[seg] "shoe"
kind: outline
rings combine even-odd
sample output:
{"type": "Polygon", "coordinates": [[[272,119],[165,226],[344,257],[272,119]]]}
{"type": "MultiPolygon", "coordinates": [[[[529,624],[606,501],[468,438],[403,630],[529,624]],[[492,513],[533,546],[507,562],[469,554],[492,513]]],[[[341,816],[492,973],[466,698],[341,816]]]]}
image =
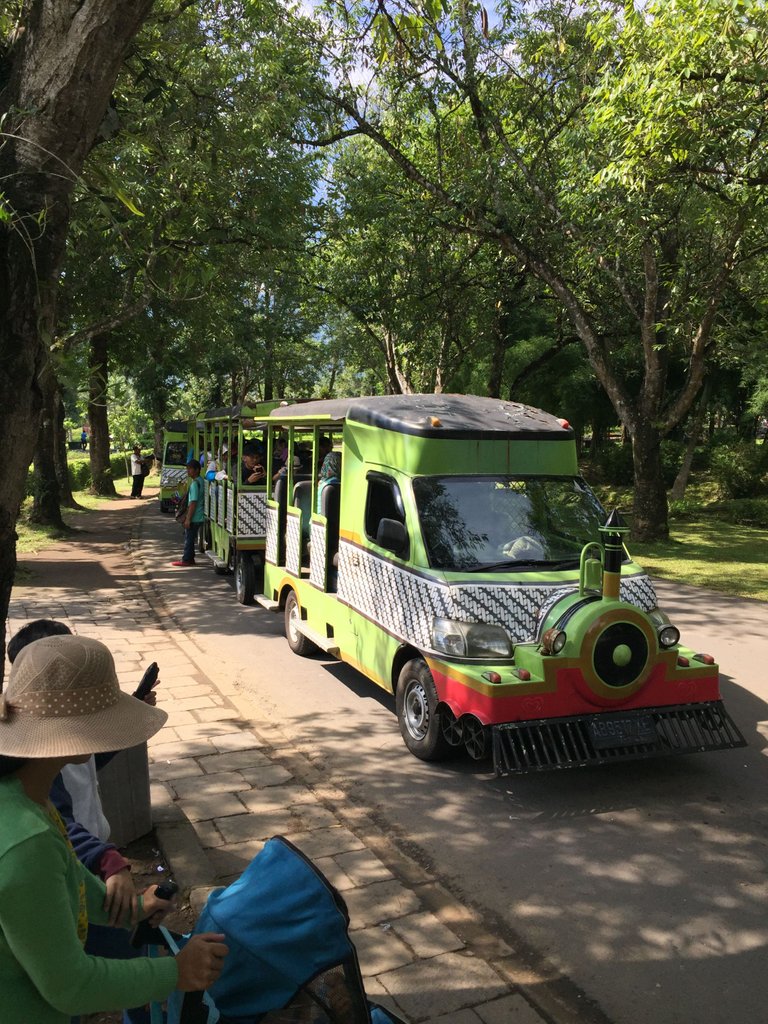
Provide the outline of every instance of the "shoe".
{"type": "Polygon", "coordinates": [[[170,563],[172,566],[181,567],[194,567],[197,563],[194,561],[177,560],[170,563]]]}

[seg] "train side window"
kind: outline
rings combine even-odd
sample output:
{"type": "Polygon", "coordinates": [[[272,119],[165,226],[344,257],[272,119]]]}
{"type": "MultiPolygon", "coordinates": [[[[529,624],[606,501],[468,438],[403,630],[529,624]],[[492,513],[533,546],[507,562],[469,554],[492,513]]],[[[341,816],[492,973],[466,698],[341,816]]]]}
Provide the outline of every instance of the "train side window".
{"type": "Polygon", "coordinates": [[[369,473],[367,477],[368,487],[365,510],[365,532],[368,539],[376,543],[380,523],[382,519],[394,520],[405,525],[405,519],[404,508],[399,488],[395,480],[390,477],[377,473],[369,473]]]}

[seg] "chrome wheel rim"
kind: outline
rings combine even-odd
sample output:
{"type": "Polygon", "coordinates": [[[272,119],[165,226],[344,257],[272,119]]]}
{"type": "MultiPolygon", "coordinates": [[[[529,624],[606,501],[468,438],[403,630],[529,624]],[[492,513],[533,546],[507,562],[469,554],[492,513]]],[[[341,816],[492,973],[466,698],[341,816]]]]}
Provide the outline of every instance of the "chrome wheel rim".
{"type": "Polygon", "coordinates": [[[292,643],[296,643],[301,635],[298,628],[299,612],[298,603],[294,600],[292,600],[288,615],[288,629],[289,637],[292,643]]]}
{"type": "Polygon", "coordinates": [[[430,720],[430,714],[426,690],[423,684],[417,680],[411,680],[407,686],[404,703],[404,713],[405,723],[409,733],[415,740],[423,740],[428,732],[430,720]]]}

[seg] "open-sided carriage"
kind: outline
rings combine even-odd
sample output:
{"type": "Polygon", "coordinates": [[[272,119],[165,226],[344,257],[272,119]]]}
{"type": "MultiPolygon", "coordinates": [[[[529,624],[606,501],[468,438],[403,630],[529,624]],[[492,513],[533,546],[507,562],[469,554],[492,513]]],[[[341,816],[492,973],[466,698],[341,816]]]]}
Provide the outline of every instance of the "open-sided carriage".
{"type": "Polygon", "coordinates": [[[172,420],[165,423],[163,435],[163,449],[160,482],[159,504],[161,513],[169,513],[175,511],[181,497],[185,492],[187,485],[187,476],[186,465],[193,452],[190,424],[183,420],[172,420]]]}
{"type": "Polygon", "coordinates": [[[251,604],[260,579],[266,540],[266,484],[272,468],[266,465],[265,418],[280,403],[272,401],[246,404],[208,411],[202,414],[201,473],[205,490],[205,524],[199,535],[200,550],[209,556],[217,573],[234,572],[237,600],[244,604],[251,604]],[[243,456],[246,449],[258,452],[264,466],[264,473],[260,482],[248,483],[244,471],[243,456]]]}

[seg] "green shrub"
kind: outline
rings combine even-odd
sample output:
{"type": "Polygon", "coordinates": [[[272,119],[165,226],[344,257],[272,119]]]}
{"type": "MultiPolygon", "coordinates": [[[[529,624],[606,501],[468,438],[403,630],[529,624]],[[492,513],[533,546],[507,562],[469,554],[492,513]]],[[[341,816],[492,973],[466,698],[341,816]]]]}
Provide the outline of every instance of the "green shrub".
{"type": "Polygon", "coordinates": [[[670,519],[677,520],[685,520],[698,518],[709,509],[702,507],[701,503],[697,500],[689,498],[683,498],[682,500],[669,502],[669,513],[670,519]]]}
{"type": "Polygon", "coordinates": [[[661,450],[662,474],[665,485],[669,487],[673,484],[678,473],[685,455],[686,446],[684,442],[670,439],[662,441],[661,450]]]}
{"type": "MultiPolygon", "coordinates": [[[[71,489],[75,491],[87,490],[91,484],[90,460],[86,458],[68,459],[68,470],[71,489]]],[[[112,453],[109,460],[110,474],[113,481],[126,478],[129,474],[126,470],[126,462],[122,453],[112,453]]],[[[34,493],[34,470],[31,466],[28,471],[25,496],[30,498],[34,493]]],[[[130,469],[130,458],[127,465],[130,469]]]]}
{"type": "MultiPolygon", "coordinates": [[[[634,481],[634,471],[631,445],[609,443],[589,466],[586,474],[592,479],[616,486],[625,486],[632,485],[634,481]]],[[[661,447],[662,476],[667,487],[671,486],[675,480],[685,454],[685,443],[677,440],[664,440],[661,447]]]]}
{"type": "Polygon", "coordinates": [[[79,460],[68,462],[68,470],[71,487],[73,491],[84,490],[88,488],[91,481],[90,462],[86,460],[79,460]]]}
{"type": "Polygon", "coordinates": [[[130,454],[127,460],[122,453],[115,453],[110,456],[110,469],[113,480],[123,479],[130,475],[130,454]]]}
{"type": "Polygon", "coordinates": [[[762,528],[768,528],[768,498],[745,498],[743,499],[734,499],[720,503],[712,510],[718,518],[731,524],[762,528]]]}
{"type": "Polygon", "coordinates": [[[763,445],[757,445],[752,442],[744,442],[736,444],[719,446],[712,454],[711,472],[723,497],[736,499],[755,497],[768,492],[768,449],[763,445]]]}
{"type": "Polygon", "coordinates": [[[593,481],[599,481],[616,486],[632,485],[634,477],[631,446],[610,442],[594,458],[589,461],[586,475],[593,481]]]}

